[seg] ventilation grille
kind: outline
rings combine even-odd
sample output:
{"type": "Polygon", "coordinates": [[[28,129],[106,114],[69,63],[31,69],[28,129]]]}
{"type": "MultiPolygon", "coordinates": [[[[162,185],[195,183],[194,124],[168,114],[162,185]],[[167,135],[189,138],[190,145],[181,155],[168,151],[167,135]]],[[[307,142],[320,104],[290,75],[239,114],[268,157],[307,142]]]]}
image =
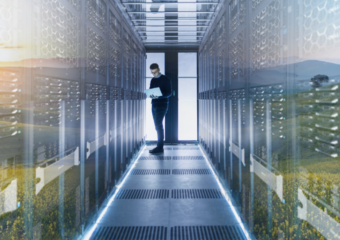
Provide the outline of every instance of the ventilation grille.
{"type": "Polygon", "coordinates": [[[203,175],[212,174],[212,171],[209,169],[173,169],[172,172],[172,174],[189,175],[203,175]]]}
{"type": "Polygon", "coordinates": [[[171,194],[172,198],[177,199],[221,199],[224,197],[223,196],[220,190],[214,189],[173,189],[171,194]]]}
{"type": "Polygon", "coordinates": [[[116,197],[116,199],[165,199],[169,198],[169,192],[171,191],[164,189],[120,189],[116,197]]]}
{"type": "Polygon", "coordinates": [[[240,227],[236,226],[180,226],[176,227],[172,227],[170,232],[171,240],[226,240],[242,240],[246,239],[242,232],[240,227]]]}
{"type": "Polygon", "coordinates": [[[171,160],[171,156],[142,156],[141,155],[140,160],[171,160]]]}
{"type": "Polygon", "coordinates": [[[173,150],[201,150],[197,147],[174,147],[173,150]]]}
{"type": "Polygon", "coordinates": [[[100,227],[98,226],[95,230],[92,235],[91,240],[120,240],[125,239],[142,240],[155,240],[153,239],[166,240],[167,238],[167,228],[160,226],[146,226],[140,227],[136,226],[120,227],[100,227]]]}
{"type": "Polygon", "coordinates": [[[131,171],[131,174],[134,175],[170,175],[170,169],[135,169],[131,171]]]}
{"type": "Polygon", "coordinates": [[[171,158],[174,160],[204,160],[204,157],[202,156],[175,156],[171,158]]]}

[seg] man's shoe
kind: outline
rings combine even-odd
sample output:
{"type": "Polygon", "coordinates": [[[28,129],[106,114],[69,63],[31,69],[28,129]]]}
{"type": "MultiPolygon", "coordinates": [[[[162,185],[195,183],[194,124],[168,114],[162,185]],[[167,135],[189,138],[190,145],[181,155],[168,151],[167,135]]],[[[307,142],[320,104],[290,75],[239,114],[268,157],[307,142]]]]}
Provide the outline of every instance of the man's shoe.
{"type": "Polygon", "coordinates": [[[163,148],[159,147],[157,147],[151,150],[149,150],[149,153],[163,153],[164,152],[163,148]]]}

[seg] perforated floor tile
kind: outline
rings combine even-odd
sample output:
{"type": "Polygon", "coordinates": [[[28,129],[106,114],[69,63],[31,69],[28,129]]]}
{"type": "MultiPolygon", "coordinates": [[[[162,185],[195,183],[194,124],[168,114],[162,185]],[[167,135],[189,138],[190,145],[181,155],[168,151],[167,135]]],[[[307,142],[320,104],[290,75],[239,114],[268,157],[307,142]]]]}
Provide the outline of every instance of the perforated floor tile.
{"type": "Polygon", "coordinates": [[[131,171],[131,175],[169,175],[171,172],[171,170],[169,169],[135,169],[131,171]]]}
{"type": "Polygon", "coordinates": [[[205,175],[212,174],[212,171],[209,169],[173,169],[172,172],[172,174],[185,175],[205,175]]]}
{"type": "Polygon", "coordinates": [[[177,226],[171,228],[170,236],[171,236],[170,240],[241,240],[246,239],[242,232],[240,227],[236,226],[177,226]]]}
{"type": "Polygon", "coordinates": [[[222,199],[223,197],[221,190],[217,189],[173,189],[171,192],[171,197],[174,199],[222,199]]]}
{"type": "Polygon", "coordinates": [[[171,160],[171,156],[161,156],[154,155],[150,156],[141,156],[139,160],[141,161],[146,160],[171,160]]]}
{"type": "Polygon", "coordinates": [[[116,197],[116,199],[165,199],[169,198],[169,190],[163,189],[120,189],[116,197]]]}
{"type": "Polygon", "coordinates": [[[105,227],[97,227],[92,236],[90,240],[121,240],[125,239],[142,240],[167,240],[167,227],[159,226],[107,226],[105,227]]]}

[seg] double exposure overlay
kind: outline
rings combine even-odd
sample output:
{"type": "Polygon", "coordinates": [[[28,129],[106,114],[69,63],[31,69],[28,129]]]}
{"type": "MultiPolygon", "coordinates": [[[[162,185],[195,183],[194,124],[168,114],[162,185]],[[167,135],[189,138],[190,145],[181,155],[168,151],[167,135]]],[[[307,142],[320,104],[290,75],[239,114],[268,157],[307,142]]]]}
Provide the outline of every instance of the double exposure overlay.
{"type": "Polygon", "coordinates": [[[150,99],[146,100],[145,89],[151,80],[149,65],[157,61],[165,74],[165,66],[172,66],[173,95],[170,102],[178,105],[177,112],[169,110],[174,128],[165,132],[199,145],[205,153],[222,185],[230,194],[231,200],[247,231],[253,239],[340,239],[340,0],[171,0],[0,0],[0,239],[81,239],[96,220],[111,194],[117,189],[148,140],[156,140],[157,136],[152,120],[150,99]],[[178,52],[177,62],[172,63],[165,57],[178,52]]]}
{"type": "Polygon", "coordinates": [[[218,15],[205,41],[200,45],[199,64],[199,104],[200,108],[199,123],[199,140],[209,154],[223,181],[229,188],[242,219],[257,239],[340,239],[340,233],[340,98],[340,2],[335,0],[317,0],[286,1],[282,0],[260,1],[231,0],[218,15]]]}

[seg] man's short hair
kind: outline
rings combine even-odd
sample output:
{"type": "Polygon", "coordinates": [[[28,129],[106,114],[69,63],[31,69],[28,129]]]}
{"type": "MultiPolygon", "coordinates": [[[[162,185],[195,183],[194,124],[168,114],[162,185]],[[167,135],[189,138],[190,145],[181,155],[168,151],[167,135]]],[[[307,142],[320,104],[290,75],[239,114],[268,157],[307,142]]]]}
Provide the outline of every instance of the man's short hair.
{"type": "Polygon", "coordinates": [[[159,67],[157,63],[154,63],[150,65],[150,69],[159,69],[159,67]]]}

